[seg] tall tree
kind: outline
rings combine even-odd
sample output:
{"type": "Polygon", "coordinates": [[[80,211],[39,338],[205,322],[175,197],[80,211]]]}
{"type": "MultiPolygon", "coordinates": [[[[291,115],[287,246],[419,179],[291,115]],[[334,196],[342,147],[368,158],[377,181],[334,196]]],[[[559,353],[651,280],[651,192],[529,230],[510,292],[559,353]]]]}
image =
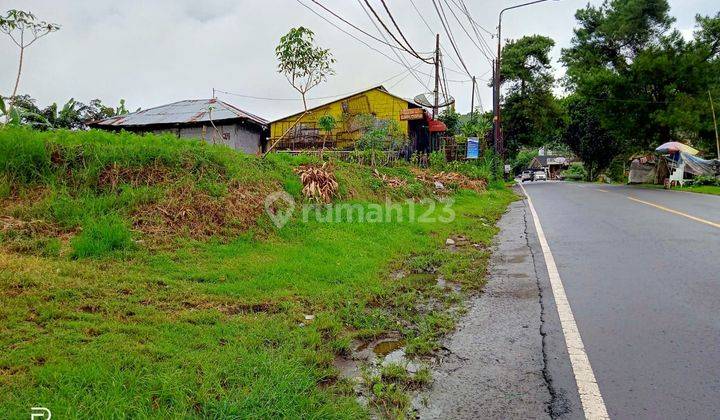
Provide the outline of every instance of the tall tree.
{"type": "Polygon", "coordinates": [[[707,91],[717,86],[718,50],[720,43],[720,14],[713,18],[697,16],[697,28],[692,41],[686,41],[677,30],[672,29],[673,20],[667,0],[607,0],[599,7],[589,5],[576,13],[578,24],[570,48],[562,50],[562,60],[567,68],[566,86],[587,101],[586,105],[591,108],[604,128],[616,138],[624,140],[618,151],[631,152],[650,149],[661,143],[672,140],[689,140],[701,145],[707,143],[708,117],[707,91]]]}
{"type": "Polygon", "coordinates": [[[31,46],[39,39],[47,35],[60,29],[58,24],[42,21],[38,21],[32,13],[19,10],[10,9],[5,16],[0,16],[0,32],[5,33],[19,49],[19,61],[17,74],[10,100],[8,115],[11,113],[14,99],[17,93],[23,66],[24,56],[25,50],[31,46]]]}
{"type": "Polygon", "coordinates": [[[561,132],[557,129],[561,124],[561,111],[553,94],[554,79],[551,73],[550,58],[549,54],[554,45],[554,40],[540,35],[532,35],[508,42],[503,49],[501,71],[501,82],[507,86],[507,92],[503,105],[503,126],[507,148],[512,157],[523,146],[539,146],[558,139],[561,132]]]}
{"type": "Polygon", "coordinates": [[[307,111],[306,95],[308,91],[327,79],[327,77],[335,73],[331,66],[336,62],[329,50],[315,45],[313,31],[305,27],[293,28],[280,39],[280,43],[276,48],[276,55],[279,62],[277,71],[285,76],[293,88],[301,94],[305,111],[307,111]]]}
{"type": "Polygon", "coordinates": [[[616,154],[619,147],[618,142],[612,134],[602,127],[600,120],[589,102],[579,97],[569,97],[567,101],[568,123],[563,136],[564,141],[576,155],[582,159],[588,172],[589,180],[594,180],[600,172],[608,168],[616,154]]]}

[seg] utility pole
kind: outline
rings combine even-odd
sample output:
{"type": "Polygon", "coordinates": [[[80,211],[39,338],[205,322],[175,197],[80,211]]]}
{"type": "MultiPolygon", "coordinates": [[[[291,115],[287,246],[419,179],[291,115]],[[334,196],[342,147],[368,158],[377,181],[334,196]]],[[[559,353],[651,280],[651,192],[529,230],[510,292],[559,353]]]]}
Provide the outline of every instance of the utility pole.
{"type": "Polygon", "coordinates": [[[474,109],[474,100],[476,85],[476,78],[474,75],[472,78],[472,82],[471,101],[471,107],[470,114],[471,118],[473,117],[474,109]]]}
{"type": "Polygon", "coordinates": [[[493,146],[496,151],[498,150],[497,146],[499,134],[498,125],[499,103],[497,84],[496,73],[497,73],[496,60],[493,60],[492,63],[493,97],[493,146]]]}
{"type": "Polygon", "coordinates": [[[437,119],[439,106],[439,84],[440,76],[439,72],[440,64],[440,53],[439,34],[436,34],[436,40],[435,63],[435,75],[434,96],[433,119],[437,119]]]}
{"type": "Polygon", "coordinates": [[[710,91],[708,91],[709,98],[713,117],[714,127],[716,140],[717,154],[718,159],[720,159],[720,138],[718,134],[718,129],[714,106],[712,96],[710,91]]]}
{"type": "Polygon", "coordinates": [[[502,14],[505,10],[504,8],[500,13],[498,23],[498,31],[497,36],[498,40],[497,47],[497,53],[494,70],[494,131],[494,140],[495,150],[498,155],[502,157],[504,153],[503,142],[501,127],[500,95],[500,72],[501,50],[501,36],[502,14]]]}
{"type": "Polygon", "coordinates": [[[495,123],[494,138],[496,151],[500,156],[504,156],[504,147],[501,126],[500,103],[500,79],[501,57],[502,16],[505,11],[535,4],[545,2],[550,0],[535,0],[529,2],[505,8],[500,11],[498,19],[497,36],[497,57],[494,64],[494,91],[495,102],[494,117],[495,123]]]}

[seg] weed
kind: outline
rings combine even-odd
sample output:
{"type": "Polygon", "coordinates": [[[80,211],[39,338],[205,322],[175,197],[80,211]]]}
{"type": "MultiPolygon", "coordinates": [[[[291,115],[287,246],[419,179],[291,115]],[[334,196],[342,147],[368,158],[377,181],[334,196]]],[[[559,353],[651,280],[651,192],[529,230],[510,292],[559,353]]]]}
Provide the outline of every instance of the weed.
{"type": "Polygon", "coordinates": [[[83,227],[82,233],[72,240],[73,256],[77,258],[90,257],[99,257],[114,251],[126,250],[133,246],[132,235],[125,221],[117,216],[110,215],[96,220],[89,220],[83,227]]]}

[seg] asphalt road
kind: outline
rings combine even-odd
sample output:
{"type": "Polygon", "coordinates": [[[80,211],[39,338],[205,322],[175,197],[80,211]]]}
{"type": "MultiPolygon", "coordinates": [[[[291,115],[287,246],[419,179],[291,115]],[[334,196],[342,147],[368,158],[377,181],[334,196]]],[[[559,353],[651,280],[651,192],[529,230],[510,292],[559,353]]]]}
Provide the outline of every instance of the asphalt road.
{"type": "MultiPolygon", "coordinates": [[[[552,253],[608,412],[612,418],[718,418],[720,414],[720,197],[707,195],[594,184],[544,182],[534,183],[526,182],[524,186],[534,205],[552,253]]],[[[554,398],[553,414],[569,418],[582,416],[577,394],[549,288],[541,286],[545,313],[545,349],[554,398]]],[[[547,277],[537,239],[529,238],[540,277],[547,277]]],[[[534,231],[531,219],[528,223],[528,237],[534,231]]]]}

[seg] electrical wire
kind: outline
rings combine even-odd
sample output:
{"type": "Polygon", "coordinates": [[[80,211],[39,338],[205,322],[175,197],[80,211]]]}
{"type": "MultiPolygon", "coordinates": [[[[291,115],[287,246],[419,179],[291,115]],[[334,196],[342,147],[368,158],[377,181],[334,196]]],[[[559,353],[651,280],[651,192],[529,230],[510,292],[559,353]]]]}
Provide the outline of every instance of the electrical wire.
{"type": "MultiPolygon", "coordinates": [[[[309,6],[305,4],[300,0],[295,0],[301,5],[320,18],[343,33],[369,48],[371,50],[383,56],[392,62],[402,66],[407,67],[403,63],[391,57],[382,51],[376,48],[368,43],[342,28],[338,25],[309,6]]],[[[465,80],[449,79],[448,81],[452,83],[467,83],[471,80],[465,80]]],[[[415,69],[415,72],[422,75],[432,77],[432,74],[415,69]]],[[[422,85],[426,85],[428,83],[421,83],[422,85]]],[[[460,73],[464,75],[466,73],[460,73]]]]}
{"type": "Polygon", "coordinates": [[[397,38],[391,30],[387,26],[375,10],[371,5],[368,0],[364,0],[365,3],[375,17],[375,18],[396,43],[401,46],[403,50],[412,55],[416,58],[429,64],[433,63],[432,59],[425,58],[418,54],[407,41],[407,40],[400,30],[389,10],[383,0],[383,5],[385,6],[386,10],[395,26],[400,34],[402,38],[407,44],[407,49],[397,38]]]}
{"type": "MultiPolygon", "coordinates": [[[[216,92],[221,93],[244,98],[250,99],[272,101],[302,101],[302,98],[289,98],[267,97],[255,96],[215,89],[213,90],[216,92]]],[[[354,91],[328,96],[306,98],[306,100],[312,100],[331,99],[351,95],[360,91],[357,90],[354,90],[354,91]]],[[[401,80],[405,79],[409,75],[410,71],[406,69],[401,72],[374,84],[375,85],[381,85],[389,81],[399,77],[405,75],[401,80]]],[[[422,63],[418,63],[414,66],[418,66],[422,63]]]]}
{"type": "MultiPolygon", "coordinates": [[[[357,0],[359,5],[375,28],[382,38],[383,37],[385,40],[385,36],[382,31],[375,22],[370,14],[363,4],[362,0],[357,0]]],[[[393,52],[401,63],[409,70],[410,68],[409,64],[397,51],[393,50],[393,52]]],[[[410,70],[413,76],[418,82],[422,86],[429,90],[431,90],[426,83],[425,85],[420,78],[414,71],[410,70]]],[[[418,73],[423,74],[419,70],[418,73]]]]}
{"type": "Polygon", "coordinates": [[[489,62],[493,61],[491,57],[492,53],[488,54],[489,51],[486,48],[482,43],[478,44],[473,37],[472,37],[458,17],[455,12],[452,8],[448,0],[444,0],[444,1],[451,13],[454,18],[462,30],[474,45],[489,62]]]}
{"type": "MultiPolygon", "coordinates": [[[[436,33],[429,24],[425,18],[416,5],[414,0],[410,0],[412,6],[416,12],[431,34],[434,36],[436,33]]],[[[454,66],[461,67],[452,57],[447,51],[441,43],[441,50],[447,54],[449,59],[456,65],[454,66]]],[[[460,74],[465,75],[465,72],[460,72],[462,71],[451,69],[447,69],[460,74]]]]}
{"type": "Polygon", "coordinates": [[[440,7],[438,9],[438,3],[436,0],[432,0],[433,5],[439,17],[446,34],[448,37],[455,53],[467,74],[468,76],[472,77],[472,75],[468,69],[458,49],[452,36],[451,32],[446,24],[446,17],[444,17],[444,12],[445,11],[441,12],[442,8],[442,3],[440,3],[440,7]]]}
{"type": "MultiPolygon", "coordinates": [[[[391,48],[393,48],[401,50],[406,51],[406,49],[401,47],[396,46],[386,41],[384,41],[376,37],[352,23],[324,5],[317,0],[309,0],[311,1],[319,6],[324,10],[332,15],[344,23],[356,30],[376,41],[384,44],[391,48]]],[[[310,7],[302,3],[300,3],[304,6],[312,10],[310,7]]]]}
{"type": "Polygon", "coordinates": [[[464,13],[468,18],[472,25],[480,29],[488,34],[492,38],[494,39],[495,33],[487,29],[478,23],[472,16],[464,0],[458,0],[460,4],[458,5],[455,0],[450,0],[459,8],[464,11],[464,13]]]}

